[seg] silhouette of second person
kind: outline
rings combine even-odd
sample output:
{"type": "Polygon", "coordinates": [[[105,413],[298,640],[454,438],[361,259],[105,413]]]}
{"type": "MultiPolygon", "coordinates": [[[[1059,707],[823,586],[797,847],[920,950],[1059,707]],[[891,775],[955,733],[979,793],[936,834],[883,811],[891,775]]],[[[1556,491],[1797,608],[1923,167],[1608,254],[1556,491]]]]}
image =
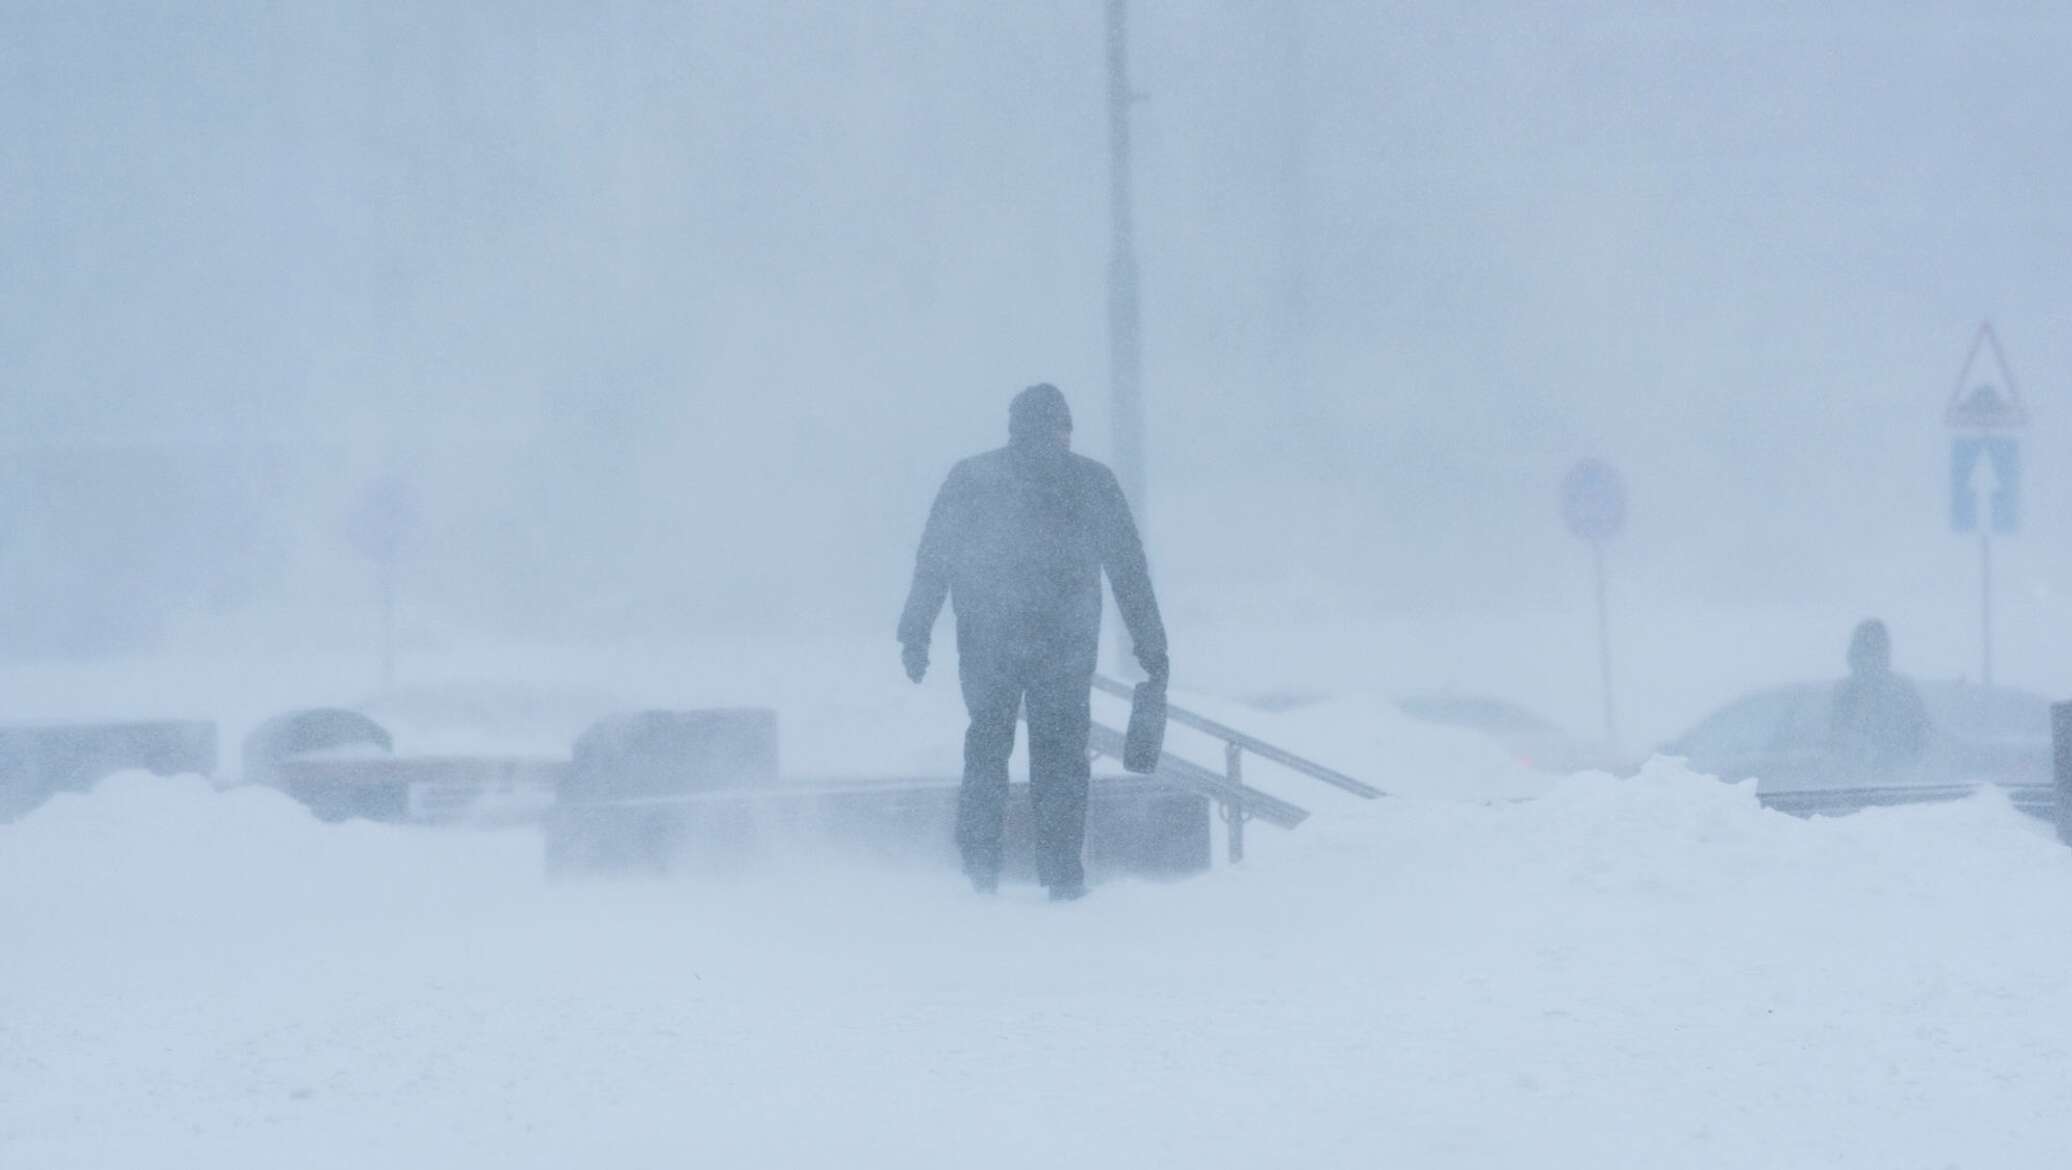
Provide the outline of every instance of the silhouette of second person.
{"type": "Polygon", "coordinates": [[[1871,771],[1904,767],[1918,762],[1927,750],[1931,726],[1924,703],[1912,682],[1893,670],[1891,635],[1883,622],[1874,619],[1861,622],[1854,631],[1848,653],[1849,675],[1834,688],[1831,701],[1829,749],[1836,762],[1847,767],[1871,771]]]}

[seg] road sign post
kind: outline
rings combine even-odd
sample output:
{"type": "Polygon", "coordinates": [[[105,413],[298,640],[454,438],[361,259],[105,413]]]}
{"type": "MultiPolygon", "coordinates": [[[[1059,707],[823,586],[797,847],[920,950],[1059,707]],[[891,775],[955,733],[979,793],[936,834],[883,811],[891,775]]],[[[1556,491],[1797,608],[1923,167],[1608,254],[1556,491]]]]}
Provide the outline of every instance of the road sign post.
{"type": "Polygon", "coordinates": [[[1979,533],[1981,598],[1981,682],[1984,687],[1993,687],[1994,679],[1993,578],[1992,544],[1991,531],[1981,526],[1979,533]]]}
{"type": "Polygon", "coordinates": [[[1618,742],[1609,620],[1606,545],[1623,531],[1627,512],[1627,494],[1623,478],[1614,466],[1598,458],[1580,460],[1565,476],[1562,487],[1562,516],[1569,533],[1589,544],[1592,551],[1599,665],[1605,739],[1618,742]]]}
{"type": "Polygon", "coordinates": [[[1945,421],[1954,433],[1950,465],[1952,530],[1961,535],[1976,534],[1979,548],[1981,683],[1988,687],[1994,684],[1994,536],[2016,534],[2021,522],[2021,464],[2018,434],[2026,425],[2028,414],[1995,332],[1989,322],[1980,324],[1945,412],[1945,421]],[[1978,370],[1981,356],[1990,354],[1990,369],[1978,370]]]}
{"type": "Polygon", "coordinates": [[[376,578],[380,686],[384,691],[393,686],[396,669],[396,640],[397,577],[400,560],[418,525],[420,509],[415,489],[409,480],[397,473],[387,473],[372,480],[346,521],[346,536],[355,549],[372,563],[376,578]]]}

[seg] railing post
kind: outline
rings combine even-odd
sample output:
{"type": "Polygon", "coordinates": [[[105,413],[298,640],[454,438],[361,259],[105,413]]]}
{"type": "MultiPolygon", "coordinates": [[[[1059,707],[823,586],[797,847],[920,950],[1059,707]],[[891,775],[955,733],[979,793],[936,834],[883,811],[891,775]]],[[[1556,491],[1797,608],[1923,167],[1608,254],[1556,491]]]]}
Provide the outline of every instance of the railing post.
{"type": "Polygon", "coordinates": [[[2053,704],[2052,713],[2055,798],[2055,819],[2060,840],[2072,846],[2072,702],[2053,704]]]}
{"type": "MultiPolygon", "coordinates": [[[[1231,864],[1241,863],[1244,858],[1244,823],[1250,812],[1241,804],[1226,804],[1224,811],[1228,826],[1228,842],[1229,860],[1231,864]]],[[[1242,749],[1236,743],[1226,743],[1226,776],[1234,786],[1243,787],[1242,749]]]]}

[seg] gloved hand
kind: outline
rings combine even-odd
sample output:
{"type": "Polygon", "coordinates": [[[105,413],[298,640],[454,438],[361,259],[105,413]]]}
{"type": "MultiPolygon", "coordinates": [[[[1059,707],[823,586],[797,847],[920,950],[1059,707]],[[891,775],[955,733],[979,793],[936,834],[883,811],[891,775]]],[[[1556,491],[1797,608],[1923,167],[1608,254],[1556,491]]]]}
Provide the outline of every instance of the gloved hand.
{"type": "Polygon", "coordinates": [[[1169,680],[1170,664],[1168,656],[1164,651],[1148,652],[1139,650],[1137,656],[1139,664],[1147,676],[1147,680],[1162,689],[1166,687],[1169,680]]]}
{"type": "Polygon", "coordinates": [[[927,646],[918,644],[902,644],[902,660],[907,676],[916,684],[923,681],[929,665],[929,658],[927,646]]]}

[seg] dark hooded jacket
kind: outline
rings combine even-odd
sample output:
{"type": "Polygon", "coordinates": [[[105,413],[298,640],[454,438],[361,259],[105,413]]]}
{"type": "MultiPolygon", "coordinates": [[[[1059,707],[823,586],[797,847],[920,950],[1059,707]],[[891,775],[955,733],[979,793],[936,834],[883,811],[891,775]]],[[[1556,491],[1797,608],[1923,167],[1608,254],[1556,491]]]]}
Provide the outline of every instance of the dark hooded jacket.
{"type": "Polygon", "coordinates": [[[1853,635],[1848,657],[1851,674],[1834,688],[1831,704],[1830,749],[1841,763],[1877,767],[1910,765],[1924,756],[1931,733],[1930,719],[1919,693],[1910,681],[1892,670],[1890,636],[1883,623],[1874,620],[1861,623],[1853,635]]]}
{"type": "Polygon", "coordinates": [[[1065,450],[1012,441],[1009,446],[964,460],[952,470],[936,498],[921,541],[913,582],[897,634],[903,644],[925,648],[946,596],[955,611],[960,658],[1036,655],[1053,667],[1091,672],[1096,664],[1102,615],[1101,576],[1105,569],[1140,661],[1164,660],[1167,642],[1140,538],[1116,476],[1103,464],[1065,450]]]}

